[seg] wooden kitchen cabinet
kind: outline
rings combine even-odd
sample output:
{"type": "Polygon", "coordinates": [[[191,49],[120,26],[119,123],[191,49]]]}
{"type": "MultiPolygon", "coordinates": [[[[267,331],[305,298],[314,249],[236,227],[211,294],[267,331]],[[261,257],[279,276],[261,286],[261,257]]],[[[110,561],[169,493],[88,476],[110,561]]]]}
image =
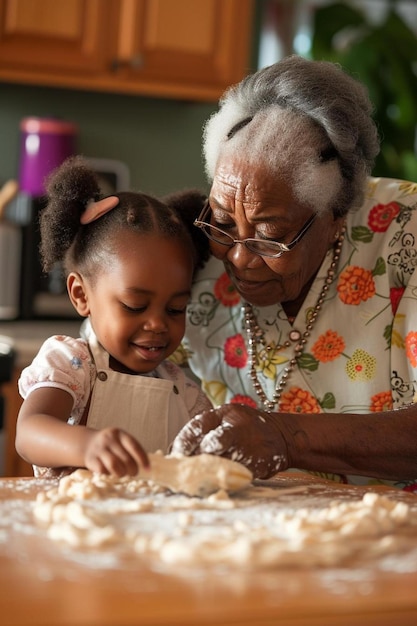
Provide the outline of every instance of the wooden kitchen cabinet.
{"type": "Polygon", "coordinates": [[[17,453],[15,447],[15,440],[17,416],[23,400],[19,394],[17,382],[21,373],[20,369],[16,368],[13,373],[11,380],[1,385],[1,392],[4,397],[5,402],[4,423],[6,434],[5,456],[4,465],[4,475],[10,477],[34,476],[32,466],[24,461],[17,453]]]}
{"type": "Polygon", "coordinates": [[[21,405],[23,401],[18,390],[18,380],[23,369],[32,362],[43,343],[48,337],[59,334],[75,337],[79,336],[80,326],[80,320],[57,320],[31,321],[0,321],[0,337],[4,337],[13,347],[15,351],[15,361],[11,380],[4,382],[0,385],[0,393],[4,399],[4,423],[5,447],[4,470],[5,475],[18,477],[25,476],[33,476],[32,466],[24,461],[17,453],[15,446],[16,422],[21,405]]]}
{"type": "Polygon", "coordinates": [[[237,82],[250,71],[250,59],[254,17],[254,0],[64,0],[0,0],[0,81],[61,87],[206,101],[216,101],[227,86],[237,82]]]}

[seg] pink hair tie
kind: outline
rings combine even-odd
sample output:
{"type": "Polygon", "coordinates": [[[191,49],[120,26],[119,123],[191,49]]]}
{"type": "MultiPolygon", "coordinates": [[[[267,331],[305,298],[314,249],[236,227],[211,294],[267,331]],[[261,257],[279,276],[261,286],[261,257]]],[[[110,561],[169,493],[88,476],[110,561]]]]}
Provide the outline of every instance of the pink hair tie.
{"type": "Polygon", "coordinates": [[[110,196],[96,202],[92,200],[88,202],[88,203],[84,212],[81,216],[80,221],[82,225],[88,224],[94,221],[102,216],[107,213],[118,205],[119,199],[115,196],[110,196]]]}

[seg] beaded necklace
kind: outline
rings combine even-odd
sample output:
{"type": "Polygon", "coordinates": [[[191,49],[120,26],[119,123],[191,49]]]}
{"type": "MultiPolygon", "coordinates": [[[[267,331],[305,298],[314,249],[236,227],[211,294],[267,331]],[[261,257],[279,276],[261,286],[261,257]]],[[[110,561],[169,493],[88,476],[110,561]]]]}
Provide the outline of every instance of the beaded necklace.
{"type": "Polygon", "coordinates": [[[248,347],[248,354],[250,361],[250,376],[253,386],[263,405],[268,412],[272,411],[279,402],[283,391],[297,363],[297,359],[301,356],[322,307],[326,295],[334,279],[345,235],[345,225],[338,238],[334,247],[333,257],[326,276],[324,283],[313,310],[309,316],[304,334],[295,328],[291,330],[284,344],[275,346],[275,352],[294,345],[294,353],[277,384],[271,400],[267,396],[257,376],[256,367],[258,361],[257,344],[261,343],[264,349],[271,350],[271,346],[267,346],[264,336],[264,332],[259,325],[251,304],[245,302],[242,307],[244,318],[244,330],[246,334],[248,347]]]}

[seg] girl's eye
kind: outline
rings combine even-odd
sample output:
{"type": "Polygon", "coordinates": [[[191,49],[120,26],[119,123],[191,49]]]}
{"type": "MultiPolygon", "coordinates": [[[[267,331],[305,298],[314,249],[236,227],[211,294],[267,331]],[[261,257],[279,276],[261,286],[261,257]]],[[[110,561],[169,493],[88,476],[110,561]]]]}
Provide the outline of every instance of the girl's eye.
{"type": "Polygon", "coordinates": [[[128,305],[125,303],[121,303],[124,310],[125,310],[128,312],[134,313],[138,313],[142,312],[146,310],[146,306],[136,307],[132,307],[128,305]]]}
{"type": "Polygon", "coordinates": [[[169,308],[168,311],[169,314],[173,316],[176,316],[185,315],[186,311],[186,308],[182,308],[178,309],[174,308],[169,308]]]}

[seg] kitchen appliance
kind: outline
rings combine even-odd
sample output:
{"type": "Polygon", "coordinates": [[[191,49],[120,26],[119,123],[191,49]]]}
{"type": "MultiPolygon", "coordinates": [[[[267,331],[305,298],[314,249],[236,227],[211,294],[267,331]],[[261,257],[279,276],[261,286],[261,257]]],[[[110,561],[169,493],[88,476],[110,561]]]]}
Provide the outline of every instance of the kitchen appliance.
{"type": "Polygon", "coordinates": [[[0,319],[6,320],[11,319],[15,319],[19,314],[19,285],[21,266],[21,234],[18,227],[14,224],[3,220],[0,223],[0,319]]]}
{"type": "Polygon", "coordinates": [[[6,213],[7,207],[17,194],[18,190],[18,184],[16,180],[9,180],[4,184],[0,190],[0,319],[13,319],[17,317],[19,312],[19,285],[21,266],[21,233],[19,227],[14,223],[6,218],[6,213]]]}
{"type": "MultiPolygon", "coordinates": [[[[6,294],[1,292],[4,283],[0,282],[0,319],[31,319],[37,316],[35,309],[35,294],[44,290],[48,291],[51,277],[42,274],[38,250],[40,241],[39,237],[38,220],[39,213],[45,202],[45,185],[48,175],[68,157],[76,153],[77,126],[72,122],[52,117],[31,117],[22,118],[20,125],[20,149],[17,187],[18,193],[14,201],[9,204],[6,211],[6,219],[0,221],[0,266],[7,261],[9,266],[18,267],[17,275],[9,273],[8,278],[3,287],[8,290],[7,297],[11,300],[12,290],[14,298],[14,309],[2,306],[2,300],[6,300],[6,294]]],[[[59,284],[53,283],[55,291],[63,291],[65,287],[61,279],[59,284]]],[[[52,310],[46,313],[45,317],[56,316],[52,310]]]]}
{"type": "MultiPolygon", "coordinates": [[[[16,197],[9,205],[7,209],[7,214],[9,221],[19,225],[22,239],[21,254],[21,267],[19,284],[19,309],[17,317],[24,320],[41,319],[80,319],[70,301],[66,289],[66,282],[60,266],[55,267],[48,275],[42,272],[39,254],[40,235],[39,228],[39,213],[44,208],[46,200],[44,195],[32,195],[21,189],[16,197]]],[[[98,159],[85,157],[87,162],[97,173],[102,193],[108,195],[120,190],[129,190],[130,182],[130,175],[128,167],[120,161],[109,159],[98,159]]],[[[35,190],[35,185],[40,183],[38,179],[26,177],[26,189],[30,187],[35,190]]]]}
{"type": "Polygon", "coordinates": [[[19,172],[19,190],[33,197],[43,196],[45,192],[45,180],[51,171],[61,164],[65,159],[76,152],[77,126],[71,122],[53,118],[27,117],[20,122],[20,149],[19,172]]]}
{"type": "Polygon", "coordinates": [[[6,404],[6,400],[2,392],[2,385],[11,381],[16,355],[12,340],[8,337],[0,335],[0,476],[3,476],[5,472],[6,440],[6,426],[5,422],[6,404]]]}

